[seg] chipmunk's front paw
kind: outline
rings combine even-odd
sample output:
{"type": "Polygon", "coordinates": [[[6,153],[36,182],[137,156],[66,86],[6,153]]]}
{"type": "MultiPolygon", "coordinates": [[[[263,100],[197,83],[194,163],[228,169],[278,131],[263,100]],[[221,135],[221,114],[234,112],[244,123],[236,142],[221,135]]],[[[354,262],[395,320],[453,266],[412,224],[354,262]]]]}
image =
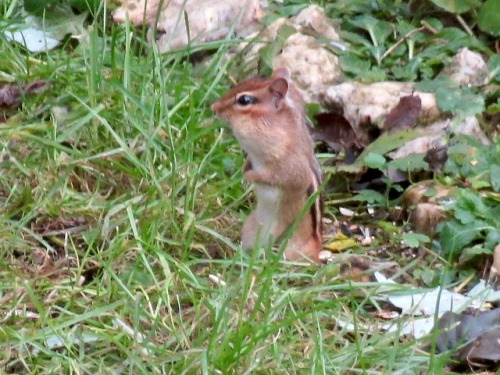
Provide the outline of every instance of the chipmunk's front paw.
{"type": "Polygon", "coordinates": [[[248,183],[260,183],[262,182],[262,178],[260,174],[254,170],[247,170],[244,174],[244,180],[248,183]]]}

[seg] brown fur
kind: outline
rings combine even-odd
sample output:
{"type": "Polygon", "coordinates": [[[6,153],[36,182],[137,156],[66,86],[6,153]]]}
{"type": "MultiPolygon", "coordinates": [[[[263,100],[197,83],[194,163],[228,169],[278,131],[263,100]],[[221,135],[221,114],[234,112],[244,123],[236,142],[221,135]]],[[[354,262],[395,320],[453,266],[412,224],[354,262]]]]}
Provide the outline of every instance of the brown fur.
{"type": "MultiPolygon", "coordinates": [[[[306,123],[303,100],[300,94],[290,81],[288,69],[277,69],[270,78],[255,78],[238,84],[232,88],[213,104],[211,108],[217,116],[227,122],[247,155],[248,160],[244,176],[246,181],[255,185],[257,204],[255,209],[245,221],[242,232],[242,247],[253,247],[255,243],[266,245],[269,237],[274,241],[293,223],[303,208],[309,196],[317,190],[321,182],[319,167],[314,154],[313,144],[306,123]],[[242,95],[249,95],[257,101],[244,106],[237,102],[242,95]]],[[[318,262],[318,254],[322,244],[320,202],[318,198],[309,211],[304,214],[285,249],[285,258],[292,260],[308,260],[318,262]]]]}

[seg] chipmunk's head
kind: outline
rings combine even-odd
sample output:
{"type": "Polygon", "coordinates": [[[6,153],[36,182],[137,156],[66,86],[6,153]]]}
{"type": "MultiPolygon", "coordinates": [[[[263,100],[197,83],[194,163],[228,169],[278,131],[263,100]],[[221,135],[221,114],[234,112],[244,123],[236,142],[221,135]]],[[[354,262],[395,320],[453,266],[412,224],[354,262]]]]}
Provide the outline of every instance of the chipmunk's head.
{"type": "Polygon", "coordinates": [[[224,121],[227,122],[242,145],[254,144],[259,142],[259,138],[271,139],[291,133],[291,129],[296,123],[304,121],[303,114],[303,102],[300,94],[291,82],[289,68],[280,68],[275,70],[270,78],[254,78],[240,83],[230,89],[220,98],[212,104],[211,108],[215,115],[224,121]]]}

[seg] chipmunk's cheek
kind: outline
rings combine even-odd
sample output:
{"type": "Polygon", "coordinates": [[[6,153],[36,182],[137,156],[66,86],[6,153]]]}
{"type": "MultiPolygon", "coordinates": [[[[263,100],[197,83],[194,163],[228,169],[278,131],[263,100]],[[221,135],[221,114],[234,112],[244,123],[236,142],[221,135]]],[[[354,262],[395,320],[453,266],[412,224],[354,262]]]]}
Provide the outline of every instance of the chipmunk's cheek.
{"type": "Polygon", "coordinates": [[[252,124],[249,124],[245,121],[241,121],[241,119],[238,121],[228,121],[230,127],[234,133],[237,137],[245,137],[248,133],[249,128],[248,127],[252,124]]]}

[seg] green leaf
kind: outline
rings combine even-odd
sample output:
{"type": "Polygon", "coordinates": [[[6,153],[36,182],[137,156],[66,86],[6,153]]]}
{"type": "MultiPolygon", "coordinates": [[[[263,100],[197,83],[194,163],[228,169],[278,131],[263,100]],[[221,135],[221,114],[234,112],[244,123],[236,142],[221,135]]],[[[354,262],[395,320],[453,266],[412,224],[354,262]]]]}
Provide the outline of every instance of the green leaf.
{"type": "Polygon", "coordinates": [[[376,66],[374,66],[369,70],[359,76],[358,79],[362,82],[369,82],[367,83],[383,81],[387,79],[386,74],[384,70],[376,66]]]}
{"type": "Polygon", "coordinates": [[[462,30],[454,27],[446,27],[437,33],[434,37],[434,41],[427,45],[423,52],[419,54],[419,57],[427,60],[427,64],[440,65],[443,63],[444,59],[448,58],[450,53],[456,53],[460,48],[467,47],[477,49],[483,48],[482,45],[477,42],[477,39],[472,37],[462,30]],[[443,42],[436,42],[441,41],[443,42]]]}
{"type": "Polygon", "coordinates": [[[500,36],[500,0],[487,0],[483,5],[480,10],[477,19],[478,24],[479,28],[486,32],[487,32],[494,36],[500,36]]]}
{"type": "Polygon", "coordinates": [[[378,22],[378,20],[372,16],[370,15],[363,15],[352,18],[348,21],[353,25],[363,29],[367,31],[371,34],[374,30],[378,22]]]}
{"type": "Polygon", "coordinates": [[[48,6],[54,6],[60,1],[58,0],[24,0],[24,9],[29,13],[41,13],[48,6]]]}
{"type": "Polygon", "coordinates": [[[383,21],[379,21],[375,24],[374,33],[374,34],[379,44],[384,44],[386,40],[393,31],[393,27],[389,22],[383,21]]]}
{"type": "Polygon", "coordinates": [[[403,241],[408,247],[413,248],[418,248],[420,245],[420,243],[429,243],[431,239],[427,236],[423,234],[417,233],[405,233],[401,236],[403,241]]]}
{"type": "Polygon", "coordinates": [[[393,160],[388,163],[388,167],[400,170],[401,171],[409,172],[417,170],[426,170],[430,167],[427,162],[423,160],[426,154],[420,153],[414,153],[405,157],[393,160]]]}
{"type": "Polygon", "coordinates": [[[484,247],[488,249],[493,250],[496,245],[500,244],[500,229],[491,229],[486,236],[484,247]]]}
{"type": "Polygon", "coordinates": [[[480,234],[480,230],[474,225],[465,225],[453,220],[448,222],[447,222],[441,227],[439,240],[446,256],[458,256],[457,252],[472,242],[480,234]]]}
{"type": "Polygon", "coordinates": [[[458,191],[460,192],[457,195],[457,202],[455,205],[455,209],[454,216],[463,224],[468,224],[474,222],[479,218],[484,218],[488,217],[488,209],[479,195],[472,190],[468,189],[458,191]]]}
{"type": "Polygon", "coordinates": [[[369,60],[365,58],[363,59],[359,58],[353,54],[345,54],[339,57],[340,64],[343,71],[349,73],[356,75],[364,74],[368,70],[369,70],[371,65],[369,60]]]}
{"type": "Polygon", "coordinates": [[[499,192],[500,190],[500,165],[496,164],[493,164],[490,169],[490,179],[491,185],[495,192],[499,192]]]}
{"type": "Polygon", "coordinates": [[[351,43],[354,45],[360,45],[368,48],[372,45],[369,40],[368,40],[361,35],[357,33],[347,31],[343,30],[340,30],[339,33],[341,40],[351,43]]]}
{"type": "Polygon", "coordinates": [[[487,249],[482,246],[474,246],[472,247],[466,247],[462,252],[459,258],[459,264],[463,264],[470,261],[480,255],[485,255],[483,254],[489,255],[492,253],[491,250],[487,249]]]}
{"type": "Polygon", "coordinates": [[[386,160],[384,156],[379,154],[375,153],[372,152],[365,156],[363,160],[364,160],[365,164],[370,168],[379,169],[383,169],[386,163],[386,160]]]}
{"type": "Polygon", "coordinates": [[[500,98],[499,98],[496,103],[494,103],[487,107],[486,112],[487,113],[491,115],[495,114],[500,112],[500,98]]]}
{"type": "Polygon", "coordinates": [[[431,17],[426,17],[428,18],[424,18],[424,22],[431,26],[433,28],[439,31],[442,30],[443,26],[442,22],[437,18],[431,17]]]}
{"type": "Polygon", "coordinates": [[[425,92],[431,92],[431,93],[435,92],[439,89],[445,88],[450,89],[456,90],[458,85],[447,77],[439,77],[435,79],[417,82],[415,83],[414,88],[415,90],[425,92]]]}
{"type": "Polygon", "coordinates": [[[425,191],[423,195],[425,197],[431,197],[435,196],[438,192],[436,188],[433,186],[429,186],[425,191]]]}
{"type": "Polygon", "coordinates": [[[369,189],[365,189],[360,191],[359,192],[355,197],[356,200],[373,204],[374,203],[384,203],[386,200],[385,196],[379,192],[369,189]]]}
{"type": "Polygon", "coordinates": [[[466,12],[480,4],[480,2],[476,0],[431,0],[434,4],[443,9],[454,14],[458,14],[466,12]]]}
{"type": "Polygon", "coordinates": [[[478,176],[473,176],[475,177],[467,178],[467,180],[471,186],[474,190],[478,190],[486,188],[489,188],[491,185],[489,181],[486,181],[482,179],[482,178],[478,176]]]}
{"type": "Polygon", "coordinates": [[[473,93],[470,89],[464,89],[460,90],[458,89],[438,88],[436,92],[436,101],[440,110],[444,112],[450,112],[454,114],[460,114],[465,117],[472,116],[484,112],[484,97],[473,93]]]}
{"type": "Polygon", "coordinates": [[[70,0],[69,2],[72,7],[76,8],[79,12],[90,11],[93,15],[98,10],[100,3],[101,0],[70,0]]]}
{"type": "Polygon", "coordinates": [[[422,281],[427,285],[432,285],[432,283],[436,277],[436,273],[434,270],[427,268],[425,268],[422,272],[421,277],[422,281]]]}
{"type": "Polygon", "coordinates": [[[395,28],[399,35],[404,37],[415,29],[414,25],[404,20],[398,20],[395,26],[395,28]]]}
{"type": "MultiPolygon", "coordinates": [[[[415,67],[419,66],[410,62],[404,66],[398,67],[400,66],[393,66],[391,69],[394,76],[396,78],[399,80],[408,81],[412,81],[416,80],[418,75],[417,74],[415,67]]],[[[417,61],[414,58],[413,62],[417,61]]]]}
{"type": "Polygon", "coordinates": [[[392,26],[389,22],[379,20],[370,15],[360,15],[348,21],[355,26],[361,28],[365,30],[369,33],[372,43],[375,46],[383,45],[388,36],[390,35],[393,30],[392,26]]]}
{"type": "Polygon", "coordinates": [[[389,236],[394,237],[399,231],[398,227],[395,226],[394,223],[380,220],[376,222],[377,226],[383,230],[383,232],[389,236]]]}
{"type": "Polygon", "coordinates": [[[495,78],[499,73],[500,75],[500,54],[494,54],[489,58],[488,63],[488,68],[490,76],[491,79],[495,78]]]}
{"type": "Polygon", "coordinates": [[[385,133],[378,138],[373,142],[367,146],[364,150],[358,157],[356,161],[353,165],[356,166],[364,165],[364,159],[368,154],[373,153],[383,155],[388,152],[397,148],[409,141],[418,137],[422,135],[418,131],[414,130],[402,130],[404,131],[397,132],[393,134],[389,134],[385,133]]]}
{"type": "Polygon", "coordinates": [[[377,64],[380,64],[381,60],[381,58],[386,49],[385,50],[385,46],[381,45],[376,45],[368,47],[371,53],[371,54],[375,59],[377,62],[377,64]]]}
{"type": "Polygon", "coordinates": [[[308,5],[298,2],[289,1],[284,3],[271,2],[268,6],[268,10],[273,10],[271,11],[276,12],[282,17],[288,18],[297,14],[308,5]]]}

